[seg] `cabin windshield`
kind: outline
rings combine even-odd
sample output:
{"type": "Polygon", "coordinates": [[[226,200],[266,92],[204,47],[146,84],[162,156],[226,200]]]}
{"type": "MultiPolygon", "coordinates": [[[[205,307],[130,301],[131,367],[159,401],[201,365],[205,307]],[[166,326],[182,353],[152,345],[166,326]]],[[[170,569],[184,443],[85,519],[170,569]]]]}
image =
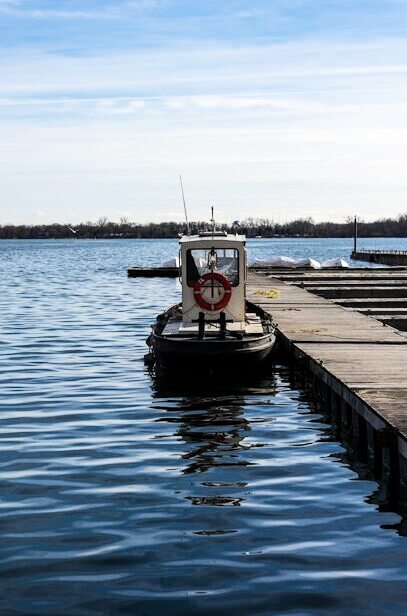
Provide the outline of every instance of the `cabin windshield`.
{"type": "Polygon", "coordinates": [[[211,247],[207,249],[191,249],[187,250],[187,265],[186,270],[188,286],[193,286],[196,281],[205,274],[211,271],[209,264],[211,261],[216,263],[214,271],[223,275],[228,279],[232,286],[238,286],[239,282],[239,254],[237,249],[233,248],[219,248],[211,247]]]}

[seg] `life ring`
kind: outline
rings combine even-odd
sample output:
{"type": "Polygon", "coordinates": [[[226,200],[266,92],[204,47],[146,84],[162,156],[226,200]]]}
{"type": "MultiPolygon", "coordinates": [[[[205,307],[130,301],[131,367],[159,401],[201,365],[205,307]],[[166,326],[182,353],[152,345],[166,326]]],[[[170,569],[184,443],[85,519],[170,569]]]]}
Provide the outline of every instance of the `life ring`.
{"type": "Polygon", "coordinates": [[[230,301],[232,292],[232,286],[226,277],[217,272],[210,272],[205,274],[195,282],[193,289],[195,299],[199,306],[205,310],[211,312],[222,310],[230,301]],[[202,295],[203,287],[209,288],[204,284],[208,281],[216,281],[218,282],[217,288],[223,287],[224,291],[224,294],[218,302],[214,303],[210,303],[205,300],[202,295]]]}

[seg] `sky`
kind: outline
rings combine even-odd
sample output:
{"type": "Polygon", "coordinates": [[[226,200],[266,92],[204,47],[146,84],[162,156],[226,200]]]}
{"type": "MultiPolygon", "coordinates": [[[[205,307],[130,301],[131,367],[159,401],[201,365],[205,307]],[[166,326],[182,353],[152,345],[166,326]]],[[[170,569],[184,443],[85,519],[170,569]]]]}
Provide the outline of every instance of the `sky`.
{"type": "Polygon", "coordinates": [[[212,205],[217,219],[223,222],[252,217],[282,222],[300,217],[342,222],[355,215],[367,220],[407,213],[407,0],[99,0],[0,0],[0,224],[44,224],[54,222],[76,224],[106,216],[115,222],[124,217],[135,222],[183,220],[183,208],[179,180],[181,173],[190,220],[209,219],[212,205]]]}

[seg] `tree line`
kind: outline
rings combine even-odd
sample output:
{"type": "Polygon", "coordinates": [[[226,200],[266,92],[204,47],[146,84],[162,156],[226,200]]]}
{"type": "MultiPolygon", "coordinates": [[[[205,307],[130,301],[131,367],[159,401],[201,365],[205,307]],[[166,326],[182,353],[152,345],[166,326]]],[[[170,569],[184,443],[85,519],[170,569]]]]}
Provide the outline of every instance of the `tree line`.
{"type": "MultiPolygon", "coordinates": [[[[0,225],[0,239],[65,239],[69,238],[88,239],[143,238],[147,239],[156,238],[175,238],[186,232],[185,223],[173,222],[148,223],[144,224],[132,222],[123,216],[118,223],[110,221],[105,217],[101,217],[95,222],[90,221],[75,225],[70,223],[64,224],[59,223],[36,225],[0,225]]],[[[222,224],[217,228],[233,233],[237,232],[244,234],[248,237],[312,237],[319,238],[352,237],[354,232],[354,222],[353,218],[347,218],[343,223],[325,222],[315,223],[312,218],[300,218],[289,222],[279,223],[267,218],[254,218],[250,217],[232,225],[222,224]]],[[[407,213],[394,218],[383,218],[372,222],[358,221],[358,236],[363,237],[407,237],[407,213]]],[[[208,227],[208,223],[201,221],[190,223],[190,230],[192,234],[208,227]]]]}

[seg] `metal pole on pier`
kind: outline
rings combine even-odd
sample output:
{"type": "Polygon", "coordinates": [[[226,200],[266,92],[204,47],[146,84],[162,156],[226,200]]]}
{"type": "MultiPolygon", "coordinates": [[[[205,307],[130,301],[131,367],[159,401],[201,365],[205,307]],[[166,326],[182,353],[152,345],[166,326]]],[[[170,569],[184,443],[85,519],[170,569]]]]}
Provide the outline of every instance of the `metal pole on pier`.
{"type": "Polygon", "coordinates": [[[354,243],[353,252],[356,253],[357,249],[357,239],[358,231],[357,220],[357,216],[355,216],[354,221],[354,243]]]}

